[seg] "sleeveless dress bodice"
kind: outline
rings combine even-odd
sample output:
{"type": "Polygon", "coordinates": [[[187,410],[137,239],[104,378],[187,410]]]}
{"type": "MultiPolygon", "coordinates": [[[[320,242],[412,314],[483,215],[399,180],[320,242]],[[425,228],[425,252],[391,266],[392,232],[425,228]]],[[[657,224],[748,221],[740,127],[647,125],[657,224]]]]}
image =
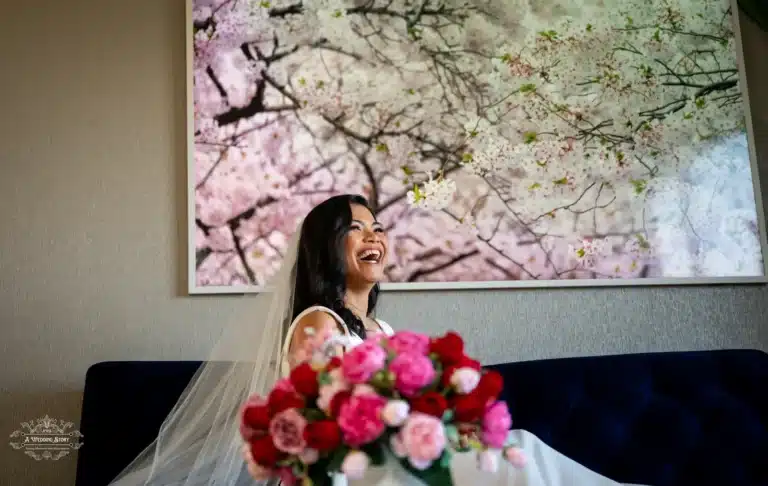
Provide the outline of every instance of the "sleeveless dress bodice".
{"type": "MultiPolygon", "coordinates": [[[[289,327],[283,344],[281,356],[281,377],[287,377],[290,373],[290,367],[288,359],[288,353],[295,329],[302,318],[311,313],[316,311],[320,311],[332,316],[339,325],[344,334],[340,337],[342,343],[346,349],[350,349],[364,342],[359,336],[350,330],[343,319],[336,312],[329,308],[322,306],[312,306],[301,312],[293,321],[289,327]]],[[[385,335],[390,336],[394,334],[394,330],[385,321],[378,319],[374,319],[385,335]]]]}

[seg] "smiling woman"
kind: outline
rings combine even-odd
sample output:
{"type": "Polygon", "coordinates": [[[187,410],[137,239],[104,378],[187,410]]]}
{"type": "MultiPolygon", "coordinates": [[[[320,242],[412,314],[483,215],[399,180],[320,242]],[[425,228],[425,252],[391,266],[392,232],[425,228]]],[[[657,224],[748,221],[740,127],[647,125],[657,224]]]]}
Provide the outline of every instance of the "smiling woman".
{"type": "Polygon", "coordinates": [[[322,306],[333,310],[341,317],[351,331],[362,338],[366,336],[366,323],[375,308],[379,292],[379,282],[383,279],[388,247],[385,233],[365,198],[355,195],[340,195],[328,199],[312,209],[302,223],[296,274],[296,284],[293,311],[294,319],[312,306],[322,306]]]}

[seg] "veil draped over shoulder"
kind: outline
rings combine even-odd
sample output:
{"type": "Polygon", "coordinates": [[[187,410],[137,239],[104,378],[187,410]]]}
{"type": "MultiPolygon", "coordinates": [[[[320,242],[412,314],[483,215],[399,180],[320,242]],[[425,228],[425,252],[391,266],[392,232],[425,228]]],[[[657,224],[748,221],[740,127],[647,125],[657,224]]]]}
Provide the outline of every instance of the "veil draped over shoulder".
{"type": "Polygon", "coordinates": [[[258,295],[244,297],[252,300],[248,314],[224,326],[222,333],[209,356],[196,373],[172,410],[163,422],[157,437],[110,485],[121,486],[212,486],[265,485],[271,481],[254,481],[247,472],[241,452],[242,442],[239,432],[240,411],[243,404],[254,392],[265,396],[279,378],[282,342],[292,319],[293,301],[300,230],[296,231],[288,246],[281,269],[266,290],[258,295]]]}

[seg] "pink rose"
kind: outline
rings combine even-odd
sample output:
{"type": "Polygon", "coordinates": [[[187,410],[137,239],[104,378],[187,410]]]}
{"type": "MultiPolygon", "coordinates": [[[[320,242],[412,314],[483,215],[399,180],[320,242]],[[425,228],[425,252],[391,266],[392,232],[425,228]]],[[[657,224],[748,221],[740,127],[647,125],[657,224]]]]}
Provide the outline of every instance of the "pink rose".
{"type": "Polygon", "coordinates": [[[497,401],[488,406],[482,419],[482,442],[491,447],[498,448],[503,447],[507,439],[512,420],[506,403],[502,401],[497,401]]]}
{"type": "Polygon", "coordinates": [[[289,408],[279,413],[273,417],[270,423],[269,432],[277,449],[286,453],[296,455],[300,454],[306,447],[306,443],[304,439],[304,430],[307,424],[306,419],[294,408],[289,408]]]}
{"type": "Polygon", "coordinates": [[[346,475],[348,479],[357,480],[362,479],[370,464],[370,458],[365,453],[358,451],[350,451],[345,457],[341,465],[341,471],[346,475]]]}
{"type": "Polygon", "coordinates": [[[379,345],[372,341],[365,341],[345,354],[342,360],[342,368],[344,376],[350,383],[357,384],[367,382],[373,375],[384,367],[387,356],[386,351],[379,345]]]}
{"type": "Polygon", "coordinates": [[[287,467],[283,467],[285,468],[280,468],[277,472],[277,476],[280,478],[281,486],[294,486],[298,484],[298,480],[294,474],[291,468],[287,467]]]}
{"type": "Polygon", "coordinates": [[[389,345],[396,353],[409,353],[427,355],[429,351],[430,341],[429,337],[425,335],[409,331],[400,331],[388,339],[389,345]]]}
{"type": "Polygon", "coordinates": [[[427,468],[436,460],[441,457],[446,445],[445,431],[442,422],[433,416],[414,412],[407,420],[397,436],[393,439],[392,448],[395,455],[406,456],[414,469],[423,470],[427,468]]]}
{"type": "Polygon", "coordinates": [[[525,456],[522,450],[516,447],[508,447],[504,452],[504,456],[507,461],[514,467],[519,469],[524,467],[527,461],[525,456]]]}
{"type": "Polygon", "coordinates": [[[358,447],[372,442],[381,436],[385,429],[385,424],[382,418],[382,412],[387,402],[385,398],[378,395],[364,394],[353,396],[340,407],[338,422],[345,443],[352,447],[358,447]]]}
{"type": "Polygon", "coordinates": [[[290,392],[294,392],[296,391],[293,385],[290,380],[291,379],[285,378],[281,378],[274,385],[273,389],[277,389],[290,392]]]}
{"type": "Polygon", "coordinates": [[[327,414],[330,414],[331,410],[331,404],[334,397],[339,391],[345,391],[349,389],[349,385],[344,378],[340,368],[337,368],[329,372],[330,384],[320,385],[317,406],[327,414]]]}
{"type": "Polygon", "coordinates": [[[436,376],[436,372],[431,360],[427,356],[411,353],[397,355],[390,365],[390,370],[395,376],[395,388],[405,396],[410,397],[414,395],[420,390],[433,382],[436,376]]]}

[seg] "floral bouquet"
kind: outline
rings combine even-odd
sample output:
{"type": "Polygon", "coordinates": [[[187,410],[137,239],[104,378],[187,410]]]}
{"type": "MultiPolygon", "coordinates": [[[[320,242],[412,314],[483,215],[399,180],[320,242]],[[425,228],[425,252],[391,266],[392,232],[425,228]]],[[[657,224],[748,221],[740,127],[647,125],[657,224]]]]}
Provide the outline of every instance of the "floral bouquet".
{"type": "Polygon", "coordinates": [[[333,484],[330,473],[342,473],[352,480],[365,478],[369,466],[391,466],[396,463],[427,485],[452,485],[450,466],[452,452],[477,451],[479,469],[492,472],[498,468],[498,457],[502,456],[518,468],[525,462],[521,451],[513,446],[510,436],[511,419],[506,402],[498,400],[504,383],[498,372],[482,370],[480,363],[466,356],[461,336],[452,332],[435,339],[408,330],[388,337],[375,336],[340,357],[311,359],[294,368],[289,378],[280,380],[266,398],[253,395],[242,409],[241,432],[254,461],[268,475],[281,477],[283,483],[322,486],[333,484]]]}

